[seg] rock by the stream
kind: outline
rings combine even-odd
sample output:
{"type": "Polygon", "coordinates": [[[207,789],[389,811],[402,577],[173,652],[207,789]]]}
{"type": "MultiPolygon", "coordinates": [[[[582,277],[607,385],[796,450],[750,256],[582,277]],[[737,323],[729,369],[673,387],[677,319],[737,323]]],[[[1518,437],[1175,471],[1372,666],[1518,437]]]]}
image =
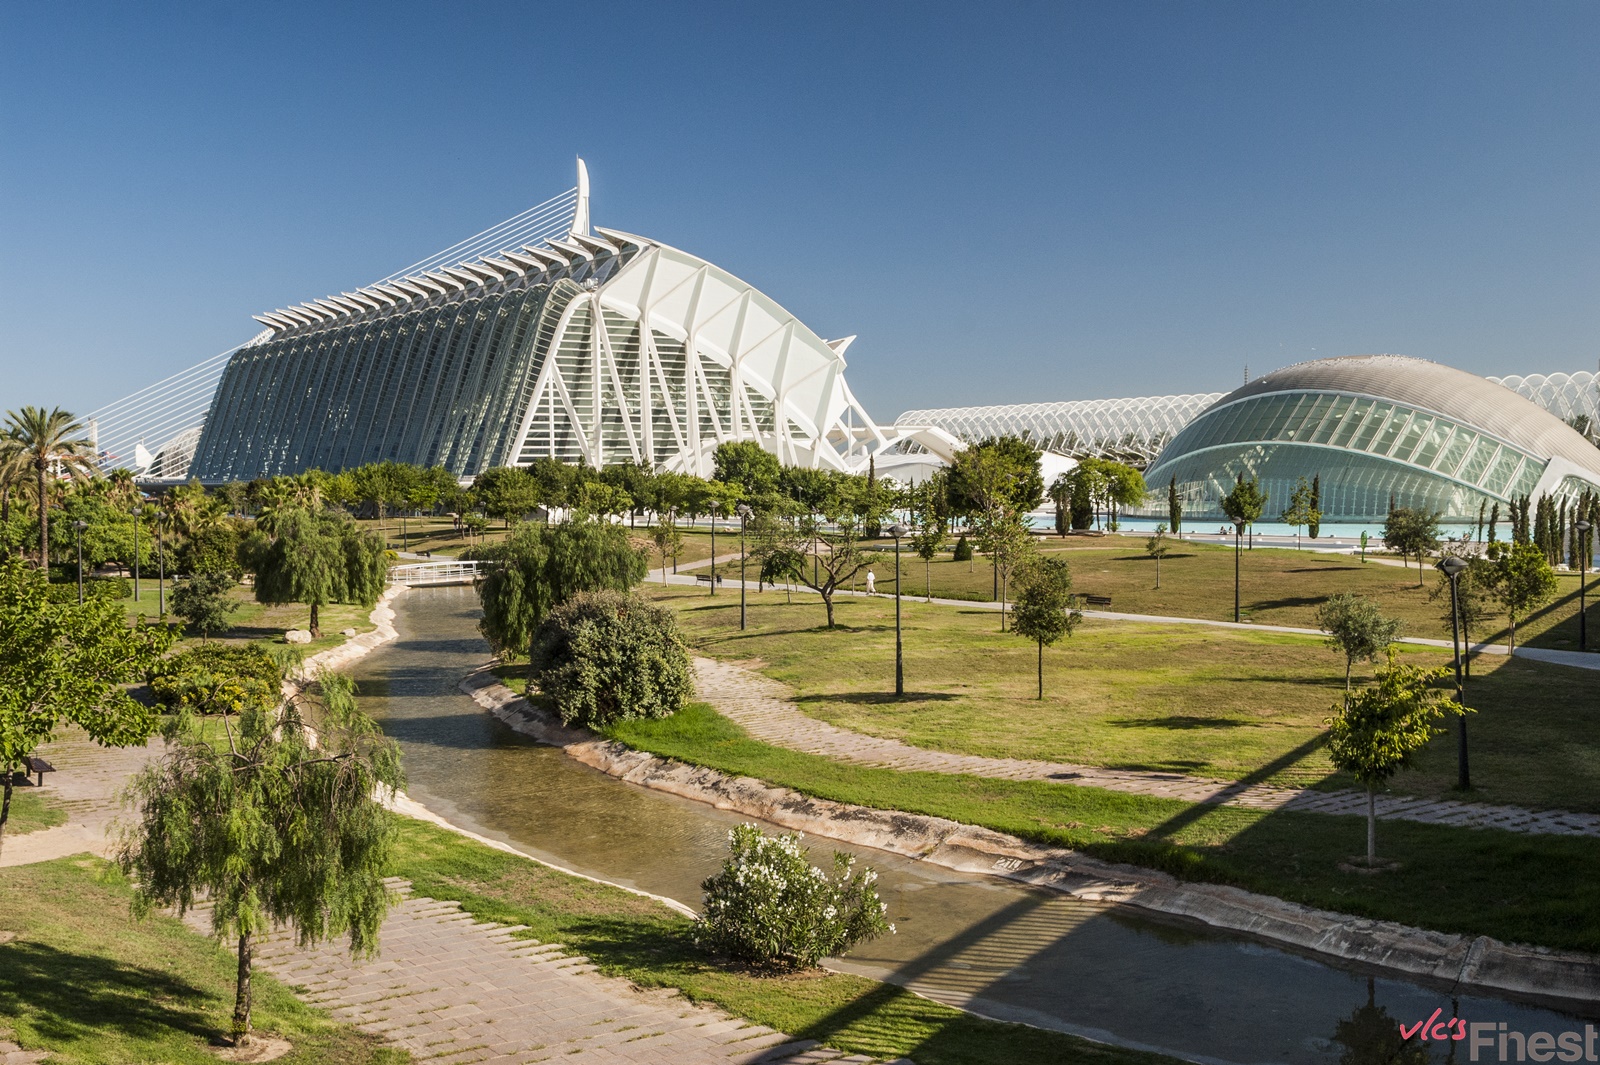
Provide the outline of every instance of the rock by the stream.
{"type": "Polygon", "coordinates": [[[349,638],[357,635],[357,630],[353,627],[349,627],[344,629],[340,630],[340,635],[349,638]]]}
{"type": "Polygon", "coordinates": [[[284,635],[285,642],[291,644],[309,644],[312,640],[312,635],[308,630],[287,630],[284,635]]]}

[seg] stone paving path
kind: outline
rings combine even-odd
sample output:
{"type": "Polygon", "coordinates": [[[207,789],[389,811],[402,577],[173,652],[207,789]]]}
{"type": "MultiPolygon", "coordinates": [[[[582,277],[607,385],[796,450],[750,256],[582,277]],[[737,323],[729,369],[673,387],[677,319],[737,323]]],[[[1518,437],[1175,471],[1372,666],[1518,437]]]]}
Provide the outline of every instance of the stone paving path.
{"type": "Polygon", "coordinates": [[[64,810],[68,818],[65,824],[20,835],[7,834],[0,852],[0,867],[27,864],[87,852],[108,856],[115,841],[107,836],[107,829],[121,811],[119,794],[129,778],[149,760],[161,755],[165,745],[158,735],[143,747],[105,748],[95,744],[83,730],[72,725],[59,731],[57,740],[37,751],[58,770],[46,775],[42,794],[64,810]]]}
{"type": "MultiPolygon", "coordinates": [[[[876,1060],[841,1052],[693,1004],[671,991],[642,989],[625,980],[600,976],[586,959],[553,945],[515,936],[521,927],[476,921],[456,904],[414,895],[403,881],[390,881],[406,898],[388,913],[377,959],[353,963],[340,941],[300,950],[289,932],[275,932],[258,943],[257,964],[339,1018],[409,1050],[417,1061],[461,1065],[474,1062],[508,1065],[548,1061],[666,1065],[812,1065],[825,1062],[860,1065],[876,1060]]],[[[210,912],[196,909],[185,918],[192,927],[209,934],[210,912]]]]}
{"type": "MultiPolygon", "coordinates": [[[[851,763],[902,770],[965,774],[998,779],[1051,781],[1210,804],[1228,804],[1256,809],[1305,811],[1329,814],[1365,814],[1366,793],[1352,790],[1321,791],[1236,782],[1217,781],[1177,774],[1117,770],[1055,762],[957,754],[916,747],[896,740],[868,736],[822,722],[799,710],[785,686],[755,671],[728,663],[701,658],[695,659],[697,694],[763,742],[851,763]]],[[[1380,795],[1376,805],[1381,818],[1539,834],[1600,836],[1600,815],[1389,795],[1380,795]]]]}

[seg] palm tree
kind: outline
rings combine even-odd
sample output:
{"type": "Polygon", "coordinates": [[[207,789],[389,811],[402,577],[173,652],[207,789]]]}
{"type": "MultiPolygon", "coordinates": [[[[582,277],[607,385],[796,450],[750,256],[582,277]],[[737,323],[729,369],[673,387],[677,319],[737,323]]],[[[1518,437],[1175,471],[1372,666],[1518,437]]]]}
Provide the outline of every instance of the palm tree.
{"type": "Polygon", "coordinates": [[[0,432],[0,525],[9,524],[12,495],[24,486],[29,473],[20,442],[14,433],[8,429],[0,432]]]}
{"type": "Polygon", "coordinates": [[[95,469],[92,443],[83,434],[85,427],[74,416],[58,407],[48,411],[41,407],[23,406],[20,411],[8,411],[5,435],[15,438],[20,457],[36,479],[40,535],[40,566],[48,567],[49,526],[48,483],[51,476],[81,479],[88,477],[95,469]]]}

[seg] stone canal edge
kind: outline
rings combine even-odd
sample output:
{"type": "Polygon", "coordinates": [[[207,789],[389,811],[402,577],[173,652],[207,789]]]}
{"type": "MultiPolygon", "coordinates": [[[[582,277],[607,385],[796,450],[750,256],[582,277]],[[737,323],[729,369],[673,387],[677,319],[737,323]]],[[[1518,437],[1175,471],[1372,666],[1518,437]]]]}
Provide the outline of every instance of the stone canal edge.
{"type": "Polygon", "coordinates": [[[1326,911],[1224,885],[1184,882],[1158,871],[1097,860],[1071,850],[1032,843],[1016,837],[938,817],[845,804],[645,753],[569,726],[497,681],[490,663],[462,679],[459,689],[509,727],[618,779],[773,823],[786,829],[884,851],[963,873],[991,875],[1093,901],[1107,902],[1200,921],[1207,925],[1314,953],[1444,982],[1453,989],[1476,988],[1566,999],[1589,999],[1583,989],[1600,988],[1600,955],[1500,942],[1492,937],[1444,933],[1326,911]]]}

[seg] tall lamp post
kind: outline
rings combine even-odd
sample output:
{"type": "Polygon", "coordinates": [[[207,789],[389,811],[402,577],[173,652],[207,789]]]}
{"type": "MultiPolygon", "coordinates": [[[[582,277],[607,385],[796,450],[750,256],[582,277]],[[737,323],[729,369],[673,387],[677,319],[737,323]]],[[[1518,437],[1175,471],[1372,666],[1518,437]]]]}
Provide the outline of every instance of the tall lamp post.
{"type": "Polygon", "coordinates": [[[1579,568],[1580,585],[1579,637],[1580,651],[1587,651],[1586,622],[1586,573],[1588,566],[1589,532],[1593,526],[1587,520],[1579,520],[1572,525],[1577,535],[1576,553],[1579,568]]]}
{"type": "Polygon", "coordinates": [[[711,560],[710,595],[715,596],[717,579],[716,564],[716,512],[719,502],[713,501],[709,506],[711,560]]]}
{"type": "Polygon", "coordinates": [[[902,523],[895,523],[886,530],[893,537],[895,546],[896,578],[895,606],[896,618],[895,685],[896,697],[904,695],[902,626],[901,621],[901,590],[899,577],[900,567],[900,540],[910,532],[910,528],[902,523]]]}
{"type": "Polygon", "coordinates": [[[746,573],[746,522],[753,512],[749,506],[741,503],[736,508],[736,513],[740,520],[740,627],[741,631],[745,631],[747,622],[745,577],[746,573]]]}
{"type": "Polygon", "coordinates": [[[137,603],[140,599],[140,518],[143,508],[136,504],[131,510],[135,525],[133,541],[133,600],[137,603]]]}
{"type": "MultiPolygon", "coordinates": [[[[673,527],[673,531],[676,536],[676,520],[678,512],[678,508],[674,505],[667,507],[667,513],[669,524],[673,527]]],[[[675,546],[673,556],[673,575],[677,574],[678,553],[675,546]]]]}
{"type": "Polygon", "coordinates": [[[165,615],[164,596],[164,549],[162,533],[166,515],[159,509],[154,512],[154,518],[157,536],[158,558],[158,612],[160,617],[164,619],[165,615]]]}
{"type": "MultiPolygon", "coordinates": [[[[1436,568],[1449,579],[1451,591],[1452,619],[1452,640],[1457,702],[1463,703],[1463,657],[1460,643],[1458,578],[1468,567],[1468,563],[1458,556],[1447,556],[1436,563],[1436,568]]],[[[1470,789],[1470,780],[1468,758],[1468,743],[1466,717],[1458,714],[1458,788],[1464,791],[1470,789]]]]}
{"type": "Polygon", "coordinates": [[[82,546],[82,533],[88,527],[86,522],[80,519],[73,522],[76,535],[78,602],[81,606],[84,602],[84,592],[82,546]]]}

